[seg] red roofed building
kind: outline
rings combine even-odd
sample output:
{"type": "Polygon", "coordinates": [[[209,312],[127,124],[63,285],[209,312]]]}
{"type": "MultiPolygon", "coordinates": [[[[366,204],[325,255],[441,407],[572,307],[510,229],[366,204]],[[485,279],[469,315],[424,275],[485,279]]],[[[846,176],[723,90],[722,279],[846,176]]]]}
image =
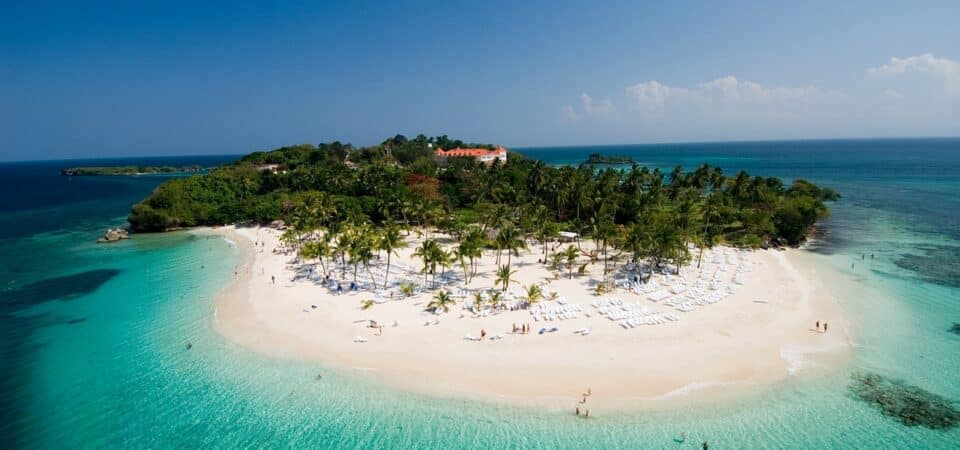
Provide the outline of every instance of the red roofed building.
{"type": "Polygon", "coordinates": [[[506,163],[507,159],[507,150],[501,146],[493,150],[478,148],[466,149],[458,148],[447,150],[439,148],[434,152],[435,156],[440,160],[444,160],[450,157],[471,157],[482,163],[491,164],[497,159],[502,163],[506,163]]]}

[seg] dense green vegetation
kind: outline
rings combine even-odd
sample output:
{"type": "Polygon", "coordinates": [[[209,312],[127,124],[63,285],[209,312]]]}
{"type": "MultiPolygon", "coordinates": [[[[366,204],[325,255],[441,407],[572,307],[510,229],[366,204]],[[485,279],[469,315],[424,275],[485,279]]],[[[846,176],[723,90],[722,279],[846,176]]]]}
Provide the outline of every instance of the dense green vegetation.
{"type": "Polygon", "coordinates": [[[78,167],[66,168],[61,170],[61,175],[68,176],[107,176],[130,175],[160,174],[179,173],[187,173],[200,172],[204,168],[195,165],[181,167],[165,166],[100,166],[78,167]]]}
{"type": "Polygon", "coordinates": [[[743,171],[729,178],[718,168],[703,165],[687,173],[677,166],[670,174],[634,165],[625,170],[581,167],[553,167],[511,152],[507,164],[482,165],[470,158],[450,158],[441,168],[430,156],[436,147],[477,146],[442,137],[409,139],[398,135],[374,147],[358,148],[338,142],[287,147],[268,152],[257,152],[205,174],[167,181],[133,209],[129,219],[135,231],[157,231],[180,227],[234,223],[266,223],[280,218],[294,227],[296,245],[304,243],[303,237],[316,229],[328,230],[319,259],[334,251],[343,256],[352,251],[359,266],[371,257],[368,246],[378,250],[384,230],[415,226],[444,231],[459,242],[456,254],[444,255],[441,247],[424,242],[425,277],[456,263],[464,266],[467,277],[475,273],[476,260],[485,249],[496,249],[501,287],[509,287],[511,254],[533,239],[544,263],[566,268],[571,277],[580,251],[606,266],[610,250],[653,262],[655,267],[683,265],[700,255],[691,244],[701,249],[722,243],[751,247],[800,243],[819,219],[828,213],[823,201],[837,199],[837,193],[799,179],[787,187],[780,179],[751,176],[743,171]],[[584,249],[579,238],[575,247],[552,253],[548,244],[561,231],[571,231],[592,239],[594,249],[584,249]],[[278,164],[278,170],[259,170],[263,164],[278,164]]]}

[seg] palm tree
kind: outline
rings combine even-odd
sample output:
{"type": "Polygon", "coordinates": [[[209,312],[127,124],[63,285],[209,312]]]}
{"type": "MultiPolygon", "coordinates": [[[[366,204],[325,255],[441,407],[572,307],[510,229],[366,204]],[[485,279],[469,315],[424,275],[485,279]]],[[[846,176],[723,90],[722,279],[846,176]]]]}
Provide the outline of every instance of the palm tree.
{"type": "Polygon", "coordinates": [[[295,247],[299,240],[297,233],[294,229],[291,228],[286,230],[282,233],[280,237],[280,241],[286,246],[291,247],[295,247]]]}
{"type": "Polygon", "coordinates": [[[455,304],[455,300],[451,297],[450,293],[444,290],[442,290],[437,292],[434,296],[432,301],[427,304],[427,310],[432,312],[436,312],[441,309],[445,312],[449,312],[449,307],[451,304],[455,304]]]}
{"type": "Polygon", "coordinates": [[[542,246],[543,260],[544,264],[546,264],[549,258],[547,242],[558,234],[559,230],[558,224],[544,217],[543,217],[537,225],[536,233],[536,237],[540,242],[542,246]]]}
{"type": "Polygon", "coordinates": [[[477,269],[477,261],[482,255],[486,240],[484,233],[480,227],[472,227],[464,234],[456,250],[469,260],[471,268],[471,278],[476,275],[477,269]]]}
{"type": "Polygon", "coordinates": [[[414,257],[418,257],[422,260],[423,264],[422,272],[424,273],[424,283],[426,285],[428,272],[433,262],[434,254],[433,247],[437,243],[430,239],[425,239],[413,254],[414,257]]]}
{"type": "Polygon", "coordinates": [[[492,307],[496,307],[503,300],[503,296],[501,292],[494,291],[494,292],[489,293],[489,301],[492,307]]]}
{"type": "Polygon", "coordinates": [[[563,255],[566,260],[568,266],[569,274],[569,278],[572,279],[573,268],[574,264],[579,256],[580,252],[574,245],[570,245],[563,253],[563,255]]]}
{"type": "Polygon", "coordinates": [[[441,271],[441,275],[444,275],[446,270],[454,261],[452,254],[446,251],[438,244],[433,246],[431,250],[433,254],[431,262],[430,272],[432,276],[432,285],[434,289],[436,286],[436,269],[439,264],[441,271]]]}
{"type": "Polygon", "coordinates": [[[526,248],[526,243],[518,231],[515,227],[509,227],[506,235],[504,239],[505,248],[508,253],[508,257],[507,266],[510,267],[512,259],[512,255],[517,254],[519,257],[518,249],[526,248]]]}
{"type": "Polygon", "coordinates": [[[543,299],[543,292],[539,285],[533,284],[526,288],[525,297],[526,301],[530,304],[534,304],[543,299]]]}
{"type": "Polygon", "coordinates": [[[478,291],[473,294],[473,298],[475,306],[478,312],[480,311],[484,302],[485,301],[482,293],[478,291]]]}
{"type": "Polygon", "coordinates": [[[449,253],[452,261],[459,263],[460,267],[464,274],[464,286],[468,285],[470,281],[470,276],[468,264],[467,259],[465,255],[462,251],[462,247],[458,245],[458,247],[454,249],[449,253]]]}
{"type": "Polygon", "coordinates": [[[369,262],[373,259],[374,255],[373,251],[376,244],[375,237],[372,230],[365,228],[366,233],[360,237],[357,250],[357,257],[364,266],[367,272],[369,278],[374,287],[376,286],[376,281],[374,278],[369,266],[369,262]]]}
{"type": "Polygon", "coordinates": [[[701,267],[702,256],[705,248],[709,248],[715,245],[719,239],[720,235],[720,228],[718,222],[722,216],[721,214],[722,202],[721,196],[716,192],[711,192],[705,199],[701,212],[701,219],[703,223],[703,227],[700,236],[700,241],[697,268],[701,267]]]}
{"type": "Polygon", "coordinates": [[[509,265],[503,265],[499,267],[496,273],[497,277],[495,281],[495,286],[498,284],[502,286],[502,291],[506,291],[509,287],[510,281],[516,281],[511,277],[517,272],[510,269],[509,265]]]}
{"type": "Polygon", "coordinates": [[[377,250],[385,251],[387,256],[386,265],[386,269],[383,288],[386,289],[388,282],[391,263],[391,255],[396,253],[397,249],[406,247],[407,245],[405,241],[400,234],[399,228],[394,224],[390,224],[383,229],[377,240],[377,250]]]}
{"type": "MultiPolygon", "coordinates": [[[[563,251],[557,253],[553,253],[551,256],[550,268],[557,271],[561,270],[561,267],[565,259],[565,255],[563,251]]],[[[559,274],[558,277],[559,279],[559,274]]]]}

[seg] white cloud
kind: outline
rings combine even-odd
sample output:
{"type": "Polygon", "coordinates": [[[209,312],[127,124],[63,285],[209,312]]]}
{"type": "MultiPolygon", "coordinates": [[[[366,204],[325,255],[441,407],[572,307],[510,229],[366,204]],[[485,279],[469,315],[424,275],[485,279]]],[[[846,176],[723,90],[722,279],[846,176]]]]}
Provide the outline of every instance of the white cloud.
{"type": "Polygon", "coordinates": [[[960,95],[960,63],[946,58],[938,58],[928,53],[922,55],[903,58],[892,57],[887,64],[867,69],[867,73],[872,76],[879,77],[894,77],[907,76],[913,74],[923,74],[930,75],[944,83],[948,92],[953,95],[960,95]]]}
{"type": "Polygon", "coordinates": [[[689,90],[681,88],[672,88],[664,85],[656,81],[648,81],[626,88],[627,95],[633,100],[633,106],[647,113],[658,115],[662,115],[664,111],[668,98],[677,98],[689,95],[689,90]]]}
{"type": "Polygon", "coordinates": [[[696,84],[675,87],[658,80],[648,80],[625,87],[620,97],[599,101],[585,93],[580,95],[579,102],[561,108],[568,118],[578,121],[577,133],[593,133],[603,139],[615,138],[620,141],[798,138],[822,137],[956,135],[960,111],[960,63],[927,54],[908,58],[893,58],[886,64],[868,69],[853,83],[837,88],[823,89],[813,85],[773,86],[727,76],[696,84]],[[617,120],[587,121],[587,117],[612,117],[617,120]],[[944,96],[944,86],[951,95],[944,96]]]}
{"type": "Polygon", "coordinates": [[[591,96],[585,93],[581,94],[581,100],[583,111],[588,115],[608,116],[614,113],[614,104],[608,99],[600,100],[599,102],[595,102],[591,96]]]}
{"type": "Polygon", "coordinates": [[[571,121],[576,121],[582,118],[592,117],[607,118],[611,118],[615,116],[617,111],[613,102],[608,99],[604,99],[597,101],[592,97],[586,93],[582,93],[580,97],[580,106],[579,110],[570,105],[565,105],[560,108],[565,117],[571,121]]]}
{"type": "Polygon", "coordinates": [[[691,88],[667,86],[655,80],[642,82],[625,89],[632,108],[653,116],[662,116],[669,111],[682,110],[688,112],[701,112],[709,115],[740,116],[758,113],[781,115],[789,113],[791,109],[805,105],[824,93],[813,87],[794,88],[790,87],[768,88],[752,81],[741,81],[732,75],[696,85],[691,88]]]}

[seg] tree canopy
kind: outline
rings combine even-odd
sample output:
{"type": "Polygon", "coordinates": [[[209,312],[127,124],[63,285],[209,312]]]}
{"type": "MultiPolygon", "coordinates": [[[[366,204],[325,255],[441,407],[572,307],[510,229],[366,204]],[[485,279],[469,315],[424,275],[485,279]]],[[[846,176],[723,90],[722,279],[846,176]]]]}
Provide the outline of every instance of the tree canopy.
{"type": "Polygon", "coordinates": [[[511,255],[527,236],[541,243],[544,264],[552,257],[546,243],[560,231],[571,231],[592,239],[605,258],[608,245],[661,264],[683,264],[691,260],[690,243],[702,248],[722,243],[750,247],[801,243],[827,211],[825,202],[839,198],[836,192],[799,179],[787,186],[780,178],[753,176],[743,171],[728,177],[721,169],[704,164],[686,172],[679,166],[668,173],[635,164],[622,168],[598,169],[587,165],[554,167],[511,151],[506,164],[485,165],[470,158],[450,158],[441,164],[432,158],[433,148],[464,146],[494,148],[490,145],[466,143],[443,136],[430,138],[422,135],[409,139],[399,134],[374,146],[360,148],[338,142],[290,146],[266,152],[256,152],[204,174],[166,181],[148,197],[133,207],[129,220],[135,231],[159,231],[182,227],[236,223],[266,223],[279,219],[302,229],[395,224],[443,230],[465,243],[459,251],[472,267],[477,248],[483,245],[505,251],[508,267],[511,255]]]}

